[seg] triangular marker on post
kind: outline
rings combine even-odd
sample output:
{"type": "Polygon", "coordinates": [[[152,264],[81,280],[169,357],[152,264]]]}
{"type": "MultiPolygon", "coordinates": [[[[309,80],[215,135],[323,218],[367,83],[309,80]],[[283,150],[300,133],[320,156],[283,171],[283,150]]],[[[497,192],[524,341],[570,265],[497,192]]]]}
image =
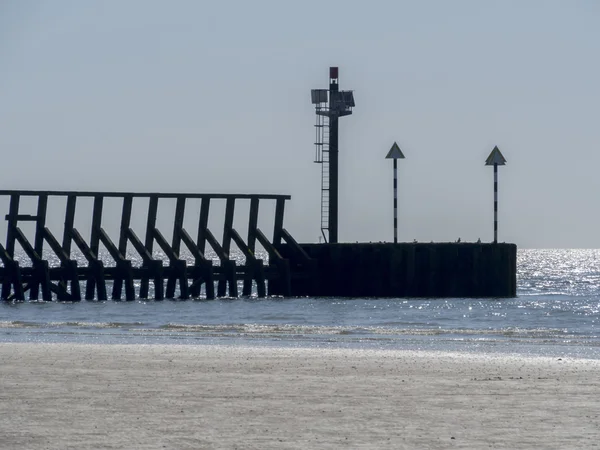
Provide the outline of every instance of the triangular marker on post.
{"type": "Polygon", "coordinates": [[[486,161],[485,165],[489,166],[498,165],[505,165],[507,161],[506,160],[496,145],[494,148],[486,160],[486,161]]]}
{"type": "Polygon", "coordinates": [[[395,141],[394,143],[390,150],[386,156],[385,158],[388,159],[404,159],[405,157],[402,152],[397,143],[395,141]]]}

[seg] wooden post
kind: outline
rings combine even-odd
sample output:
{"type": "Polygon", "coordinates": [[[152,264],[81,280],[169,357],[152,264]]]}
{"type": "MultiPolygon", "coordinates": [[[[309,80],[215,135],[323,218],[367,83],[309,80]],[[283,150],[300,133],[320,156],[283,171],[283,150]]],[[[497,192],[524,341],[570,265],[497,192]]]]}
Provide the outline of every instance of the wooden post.
{"type": "MultiPolygon", "coordinates": [[[[98,251],[99,251],[100,231],[102,218],[103,198],[101,195],[96,195],[94,198],[92,224],[90,243],[89,247],[91,251],[95,256],[98,262],[100,262],[98,251]]],[[[99,280],[97,276],[100,271],[96,268],[90,272],[90,275],[87,280],[86,287],[85,300],[94,300],[94,291],[97,286],[98,294],[98,299],[101,300],[100,295],[100,291],[104,289],[106,285],[102,286],[102,280],[99,280]]]]}
{"type": "MultiPolygon", "coordinates": [[[[14,261],[15,239],[15,229],[17,225],[17,219],[19,208],[20,195],[14,193],[10,198],[9,213],[7,217],[8,223],[6,246],[6,254],[14,261]]],[[[11,284],[9,280],[5,279],[2,284],[2,298],[6,299],[10,296],[11,284]]]]}
{"type": "Polygon", "coordinates": [[[19,209],[20,197],[18,194],[13,194],[10,199],[9,212],[7,219],[8,221],[7,237],[6,246],[6,251],[10,257],[14,259],[15,243],[15,230],[17,226],[17,218],[19,209]]]}
{"type": "MultiPolygon", "coordinates": [[[[36,222],[36,228],[34,244],[34,249],[41,259],[43,256],[43,247],[47,206],[48,195],[40,195],[38,198],[37,217],[36,222]]],[[[39,293],[39,283],[32,283],[30,290],[30,299],[37,300],[39,293]]]]}
{"type": "Polygon", "coordinates": [[[74,220],[76,207],[76,203],[77,197],[74,195],[69,195],[67,198],[67,202],[65,218],[65,222],[63,236],[63,243],[62,245],[63,249],[70,258],[71,248],[72,232],[74,225],[74,220]]]}
{"type": "MultiPolygon", "coordinates": [[[[247,243],[248,247],[253,256],[255,254],[256,232],[258,219],[259,205],[259,197],[252,197],[250,204],[248,235],[248,239],[247,243]]],[[[253,260],[247,257],[246,262],[247,269],[252,271],[254,277],[257,281],[257,287],[259,282],[257,262],[255,257],[253,260]],[[250,269],[250,265],[255,266],[250,269]]],[[[243,296],[251,295],[253,278],[245,278],[243,286],[243,296]]]]}
{"type": "Polygon", "coordinates": [[[218,292],[220,297],[224,295],[226,282],[229,284],[229,295],[232,297],[237,296],[237,291],[236,266],[235,261],[231,261],[230,255],[231,237],[231,232],[233,225],[234,216],[235,198],[230,196],[226,201],[226,206],[224,228],[223,232],[222,249],[224,256],[228,261],[221,261],[221,264],[227,275],[224,279],[219,280],[218,292]]]}
{"type": "Polygon", "coordinates": [[[206,234],[208,223],[209,212],[210,204],[210,197],[203,197],[202,199],[198,230],[197,246],[200,252],[206,257],[205,249],[206,241],[206,234]]]}
{"type": "Polygon", "coordinates": [[[183,196],[178,196],[176,206],[174,221],[172,241],[171,249],[176,260],[170,259],[171,272],[167,281],[167,298],[172,298],[174,295],[177,279],[180,281],[180,293],[182,298],[188,298],[187,289],[186,268],[185,264],[182,266],[179,262],[180,249],[185,209],[186,198],[183,196]],[[182,269],[184,273],[180,273],[182,269]],[[183,292],[185,289],[185,297],[183,292]],[[185,284],[183,281],[185,278],[185,284]]]}
{"type": "Polygon", "coordinates": [[[127,237],[130,226],[132,207],[133,199],[131,195],[124,196],[120,229],[120,233],[118,247],[120,253],[127,259],[127,245],[128,239],[127,237]]]}
{"type": "Polygon", "coordinates": [[[231,235],[231,231],[233,227],[235,200],[234,196],[229,198],[227,198],[226,205],[225,217],[223,237],[222,246],[224,252],[227,257],[230,257],[231,235]]]}
{"type": "Polygon", "coordinates": [[[285,198],[278,198],[276,201],[275,222],[274,226],[273,245],[278,246],[281,244],[284,215],[285,198]]]}
{"type": "MultiPolygon", "coordinates": [[[[150,197],[148,211],[146,233],[145,244],[146,252],[152,257],[154,237],[154,231],[156,223],[158,204],[158,196],[154,195],[150,197]]],[[[149,277],[146,276],[141,278],[140,293],[140,298],[148,298],[149,282],[149,277]]],[[[161,287],[161,293],[162,291],[162,285],[161,287]]]]}
{"type": "Polygon", "coordinates": [[[119,301],[121,298],[123,282],[125,281],[126,285],[126,300],[134,300],[134,295],[130,295],[133,288],[133,281],[131,278],[131,261],[127,260],[127,241],[128,243],[127,233],[130,226],[133,197],[127,194],[123,199],[122,211],[119,238],[118,247],[119,258],[115,259],[117,273],[114,278],[113,283],[113,291],[112,298],[119,301]]]}
{"type": "Polygon", "coordinates": [[[185,212],[186,198],[183,196],[179,196],[177,199],[175,214],[173,233],[172,244],[172,248],[177,257],[179,257],[180,253],[181,237],[181,233],[183,226],[185,212]]]}

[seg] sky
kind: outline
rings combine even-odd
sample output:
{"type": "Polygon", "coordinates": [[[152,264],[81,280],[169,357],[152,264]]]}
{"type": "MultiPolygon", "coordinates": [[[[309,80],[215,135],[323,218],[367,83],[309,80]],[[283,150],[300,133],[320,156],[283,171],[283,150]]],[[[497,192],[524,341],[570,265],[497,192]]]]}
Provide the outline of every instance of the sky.
{"type": "Polygon", "coordinates": [[[290,194],[284,225],[299,242],[317,242],[320,235],[320,166],[314,163],[314,107],[310,101],[310,89],[328,87],[328,67],[339,66],[341,90],[353,90],[356,103],[353,115],[340,119],[339,240],[344,242],[393,240],[392,162],[384,157],[396,140],[406,157],[398,163],[399,241],[491,241],[493,237],[493,170],[483,163],[496,144],[509,162],[499,169],[499,241],[516,243],[521,248],[600,248],[600,150],[599,106],[600,102],[600,3],[594,0],[444,1],[256,1],[56,0],[0,0],[0,189],[263,193],[290,194]]]}

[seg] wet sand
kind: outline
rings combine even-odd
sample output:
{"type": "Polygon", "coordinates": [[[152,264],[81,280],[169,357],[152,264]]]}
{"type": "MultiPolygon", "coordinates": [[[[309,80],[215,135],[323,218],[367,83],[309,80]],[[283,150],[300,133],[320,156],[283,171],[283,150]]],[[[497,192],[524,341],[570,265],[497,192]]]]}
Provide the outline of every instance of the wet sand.
{"type": "Polygon", "coordinates": [[[522,357],[402,351],[260,348],[205,346],[36,344],[0,344],[0,449],[296,449],[383,448],[430,449],[541,448],[545,449],[600,448],[600,361],[570,359],[522,357]]]}

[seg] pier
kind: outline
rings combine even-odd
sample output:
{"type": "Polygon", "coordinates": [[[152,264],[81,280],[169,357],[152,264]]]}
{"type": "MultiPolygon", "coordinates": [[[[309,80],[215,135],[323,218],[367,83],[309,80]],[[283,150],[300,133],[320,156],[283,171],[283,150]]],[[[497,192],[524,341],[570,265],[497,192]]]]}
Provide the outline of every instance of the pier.
{"type": "Polygon", "coordinates": [[[147,299],[152,285],[154,300],[176,297],[180,299],[275,295],[282,296],[405,297],[511,297],[516,295],[516,248],[515,244],[449,243],[413,243],[299,244],[283,225],[285,204],[291,197],[282,195],[83,192],[34,191],[0,191],[0,197],[8,198],[6,245],[0,245],[0,268],[1,296],[2,300],[57,300],[62,301],[147,299]],[[108,198],[120,206],[118,239],[113,240],[104,228],[104,203],[108,198]],[[173,214],[169,219],[172,224],[172,239],[168,240],[156,224],[160,202],[167,199],[176,202],[173,214]],[[78,202],[85,198],[92,201],[90,234],[88,239],[74,224],[78,202]],[[60,198],[65,204],[64,225],[59,235],[45,225],[53,212],[48,209],[50,198],[60,198]],[[274,202],[275,212],[270,239],[258,226],[259,204],[274,202]],[[225,203],[225,214],[221,240],[217,238],[208,225],[212,204],[225,203]],[[235,206],[242,202],[249,202],[246,240],[238,232],[234,222],[235,206]],[[145,234],[139,237],[130,225],[135,201],[144,201],[145,234]],[[186,204],[193,200],[201,202],[192,220],[197,220],[198,227],[195,239],[185,230],[186,204]],[[25,214],[19,210],[23,198],[33,199],[36,206],[34,214],[25,214]],[[246,262],[240,265],[230,256],[234,245],[243,253],[246,262]],[[79,264],[73,256],[74,245],[85,258],[87,264],[79,264]],[[256,256],[257,243],[267,252],[268,262],[256,256]],[[107,264],[99,256],[102,246],[115,263],[107,264]],[[193,257],[192,263],[180,256],[184,246],[193,257]],[[26,223],[34,224],[31,237],[21,227],[26,223]],[[18,261],[16,249],[18,245],[28,261],[18,261]],[[130,251],[143,263],[137,266],[127,256],[130,251]],[[156,256],[155,245],[167,259],[156,256]],[[208,256],[208,249],[216,257],[215,261],[208,256]]]}
{"type": "MultiPolygon", "coordinates": [[[[318,268],[310,284],[292,279],[291,294],[298,296],[307,295],[341,297],[387,297],[408,298],[417,297],[440,298],[491,297],[516,297],[516,273],[517,249],[516,244],[490,243],[341,243],[337,244],[302,244],[301,247],[308,256],[315,261],[318,268]]],[[[294,252],[292,247],[284,244],[277,248],[285,258],[294,252]]]]}
{"type": "Polygon", "coordinates": [[[2,300],[24,300],[27,293],[29,300],[57,300],[66,301],[120,299],[130,300],[148,298],[150,282],[154,289],[154,299],[175,298],[198,298],[203,287],[205,298],[249,296],[254,290],[259,297],[270,295],[291,295],[292,265],[295,279],[306,278],[306,272],[314,269],[314,263],[283,226],[285,202],[291,197],[284,195],[148,193],[33,191],[12,191],[2,190],[0,198],[8,198],[6,245],[0,245],[0,268],[1,296],[2,300]],[[116,243],[103,226],[104,204],[108,198],[120,204],[119,234],[116,243]],[[172,218],[172,238],[169,242],[156,224],[160,200],[172,199],[176,203],[172,218]],[[77,205],[83,199],[92,199],[91,230],[88,240],[74,225],[77,205]],[[65,203],[64,226],[59,235],[46,226],[49,216],[56,213],[48,209],[49,200],[57,198],[65,203]],[[275,202],[275,213],[271,239],[258,226],[259,206],[261,202],[275,202]],[[221,240],[217,239],[208,225],[211,204],[225,202],[225,214],[221,240]],[[197,235],[193,239],[183,226],[187,201],[200,201],[197,235]],[[247,239],[243,239],[234,226],[235,205],[241,202],[249,202],[249,214],[247,218],[247,239]],[[146,225],[144,235],[139,237],[131,226],[134,203],[140,201],[148,204],[143,210],[146,225]],[[19,210],[23,198],[33,199],[36,205],[35,214],[24,214],[19,210]],[[233,244],[244,254],[245,264],[239,265],[230,257],[233,244]],[[268,253],[268,265],[254,254],[258,242],[268,253]],[[72,252],[73,243],[85,258],[87,265],[79,265],[72,252]],[[99,255],[101,245],[109,253],[114,265],[106,265],[99,255]],[[283,258],[275,248],[284,242],[291,251],[290,257],[283,258]],[[180,257],[183,245],[194,257],[192,264],[180,257]],[[126,255],[132,249],[142,264],[136,267],[126,255]],[[27,236],[22,228],[25,223],[33,223],[33,236],[27,236]],[[15,251],[19,244],[28,261],[19,261],[15,251]],[[154,254],[155,244],[167,256],[165,261],[154,254]],[[217,264],[206,255],[210,248],[217,257],[217,264]],[[112,285],[112,291],[108,293],[107,282],[112,285]],[[138,292],[134,286],[135,282],[140,283],[138,292]]]}
{"type": "Polygon", "coordinates": [[[485,163],[494,168],[494,240],[490,243],[398,243],[397,162],[405,156],[396,142],[386,156],[394,160],[394,243],[338,243],[339,176],[339,119],[351,115],[356,104],[352,90],[339,90],[339,67],[329,67],[329,89],[311,89],[311,101],[315,108],[315,162],[320,165],[321,178],[320,227],[324,244],[299,244],[284,226],[285,205],[290,195],[44,191],[0,190],[0,202],[6,205],[6,245],[0,245],[0,296],[4,301],[41,299],[45,301],[120,300],[179,298],[183,299],[249,296],[422,297],[516,297],[516,245],[498,243],[498,167],[507,161],[496,146],[485,163]],[[259,227],[259,205],[274,204],[272,221],[264,231],[259,227]],[[239,218],[235,221],[235,210],[243,201],[248,207],[248,215],[242,222],[247,234],[242,238],[239,218]],[[83,202],[92,205],[84,213],[85,230],[76,225],[77,207],[83,202]],[[157,221],[159,208],[169,201],[172,208],[167,208],[167,231],[157,221]],[[220,230],[208,225],[216,203],[222,225],[220,230]],[[117,218],[105,213],[107,201],[119,210],[117,218]],[[133,220],[146,224],[138,236],[132,225],[133,220]],[[194,224],[194,237],[187,231],[184,222],[191,219],[194,224]],[[106,228],[117,224],[119,230],[111,235],[106,228]],[[63,215],[62,224],[56,228],[56,214],[63,215]],[[231,255],[236,249],[241,253],[243,261],[231,255]],[[31,211],[20,210],[24,199],[31,211]],[[84,257],[75,258],[74,249],[84,257]],[[257,253],[257,245],[265,251],[257,253]]]}

